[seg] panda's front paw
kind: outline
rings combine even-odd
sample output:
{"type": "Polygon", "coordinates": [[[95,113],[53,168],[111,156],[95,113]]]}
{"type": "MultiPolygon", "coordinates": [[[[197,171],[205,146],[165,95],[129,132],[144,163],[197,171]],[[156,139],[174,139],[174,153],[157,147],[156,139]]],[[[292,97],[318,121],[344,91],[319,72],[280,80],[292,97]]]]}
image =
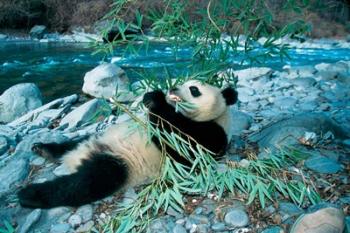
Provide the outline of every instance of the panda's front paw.
{"type": "Polygon", "coordinates": [[[146,93],[143,98],[143,103],[147,108],[152,109],[161,106],[161,105],[166,103],[165,99],[165,95],[162,91],[158,90],[155,91],[146,93]]]}
{"type": "Polygon", "coordinates": [[[41,184],[32,184],[20,190],[17,194],[19,201],[19,202],[22,207],[33,208],[44,208],[48,204],[44,197],[47,196],[43,194],[43,190],[44,191],[40,185],[41,184]]]}

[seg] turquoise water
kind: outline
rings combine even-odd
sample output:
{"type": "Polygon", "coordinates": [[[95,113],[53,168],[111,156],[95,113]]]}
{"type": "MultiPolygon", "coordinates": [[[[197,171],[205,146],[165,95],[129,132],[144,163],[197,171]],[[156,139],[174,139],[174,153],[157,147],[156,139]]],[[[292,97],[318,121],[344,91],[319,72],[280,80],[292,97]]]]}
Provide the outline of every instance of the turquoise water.
{"type": "MultiPolygon", "coordinates": [[[[13,85],[23,82],[32,82],[38,85],[43,94],[45,102],[60,97],[75,93],[80,93],[83,82],[84,74],[99,64],[102,59],[102,55],[92,55],[93,50],[86,44],[58,43],[43,43],[27,41],[18,41],[14,42],[0,42],[0,94],[5,90],[13,85]]],[[[165,76],[175,77],[187,73],[192,62],[191,57],[192,49],[185,48],[175,55],[171,49],[165,44],[152,44],[147,51],[142,50],[138,56],[132,55],[128,55],[122,58],[124,53],[123,49],[116,50],[115,55],[114,62],[124,68],[128,74],[133,80],[138,79],[145,73],[151,74],[158,77],[165,76]]],[[[335,62],[341,60],[350,60],[350,49],[334,49],[330,50],[316,49],[294,49],[290,51],[291,59],[282,61],[278,58],[272,58],[266,61],[263,65],[278,69],[287,64],[294,65],[313,65],[322,62],[335,62]]],[[[239,54],[232,54],[230,61],[233,67],[240,68],[240,62],[243,57],[239,54]]],[[[111,57],[106,59],[110,61],[111,57]]]]}

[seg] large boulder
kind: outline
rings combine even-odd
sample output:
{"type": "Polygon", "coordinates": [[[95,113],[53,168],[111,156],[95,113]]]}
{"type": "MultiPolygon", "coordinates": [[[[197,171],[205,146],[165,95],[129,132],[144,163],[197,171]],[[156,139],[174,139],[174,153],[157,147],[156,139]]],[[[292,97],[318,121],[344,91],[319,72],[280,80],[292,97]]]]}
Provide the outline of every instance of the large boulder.
{"type": "Polygon", "coordinates": [[[110,63],[106,63],[98,66],[85,74],[83,88],[82,87],[83,92],[89,95],[99,98],[109,98],[114,97],[118,94],[118,100],[120,101],[127,100],[130,93],[128,90],[129,80],[125,73],[125,71],[116,65],[110,63]]]}
{"type": "Polygon", "coordinates": [[[7,123],[23,115],[32,110],[42,106],[42,99],[40,91],[36,85],[32,83],[21,83],[23,84],[18,84],[10,88],[3,93],[0,97],[0,122],[7,123]]]}
{"type": "Polygon", "coordinates": [[[32,27],[29,33],[30,37],[36,39],[42,39],[47,32],[47,30],[46,26],[42,25],[34,25],[36,26],[32,27]]]}

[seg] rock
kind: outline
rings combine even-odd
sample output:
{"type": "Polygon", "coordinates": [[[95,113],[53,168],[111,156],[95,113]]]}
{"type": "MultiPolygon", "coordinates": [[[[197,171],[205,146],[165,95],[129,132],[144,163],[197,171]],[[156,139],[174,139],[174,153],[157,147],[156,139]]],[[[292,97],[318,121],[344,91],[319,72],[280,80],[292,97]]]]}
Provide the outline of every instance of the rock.
{"type": "Polygon", "coordinates": [[[346,230],[345,233],[350,233],[350,216],[347,216],[345,219],[345,226],[346,230]]]}
{"type": "Polygon", "coordinates": [[[98,66],[92,70],[86,73],[84,79],[83,92],[89,95],[100,98],[108,98],[115,97],[117,93],[118,97],[118,101],[127,101],[130,96],[130,93],[128,89],[129,84],[129,80],[125,73],[121,68],[114,64],[109,63],[105,63],[98,66]]]}
{"type": "Polygon", "coordinates": [[[265,67],[252,67],[254,68],[249,68],[241,70],[233,71],[234,75],[237,76],[238,76],[238,80],[242,79],[249,80],[253,80],[259,78],[263,76],[269,76],[271,75],[273,71],[271,68],[265,67]]]}
{"type": "Polygon", "coordinates": [[[187,231],[186,230],[182,225],[176,224],[172,232],[175,233],[186,233],[187,231]]]}
{"type": "Polygon", "coordinates": [[[9,192],[11,187],[15,184],[20,182],[26,177],[29,172],[29,165],[26,159],[13,157],[5,166],[0,167],[0,197],[9,192]]]}
{"type": "Polygon", "coordinates": [[[229,211],[225,216],[224,220],[227,225],[234,227],[243,227],[249,224],[249,219],[247,214],[245,211],[237,209],[236,209],[229,211]]]}
{"type": "Polygon", "coordinates": [[[1,135],[0,136],[0,156],[7,151],[8,147],[8,143],[7,138],[1,135]]]}
{"type": "Polygon", "coordinates": [[[334,207],[325,207],[300,216],[293,225],[291,229],[290,233],[342,233],[344,229],[344,220],[345,216],[342,210],[334,207]]]}
{"type": "Polygon", "coordinates": [[[50,233],[65,233],[69,231],[70,229],[70,225],[67,223],[61,223],[59,224],[53,225],[50,230],[50,233]]]}
{"type": "Polygon", "coordinates": [[[136,193],[134,188],[129,188],[123,193],[123,197],[122,201],[123,205],[128,205],[136,201],[138,197],[137,193],[136,193]]]}
{"type": "Polygon", "coordinates": [[[93,99],[82,105],[77,108],[68,114],[61,120],[60,125],[62,127],[68,126],[68,128],[73,128],[78,127],[96,122],[101,121],[108,117],[111,113],[112,111],[110,107],[106,101],[101,99],[93,99]]]}
{"type": "Polygon", "coordinates": [[[224,223],[218,222],[220,223],[216,223],[211,226],[211,229],[216,232],[220,232],[225,230],[226,229],[226,225],[224,223]]]}
{"type": "Polygon", "coordinates": [[[282,220],[283,221],[287,220],[288,218],[297,216],[303,213],[304,213],[304,211],[293,203],[287,202],[283,202],[279,203],[279,213],[281,214],[282,220]]]}
{"type": "Polygon", "coordinates": [[[350,139],[346,139],[342,141],[342,144],[347,147],[350,148],[350,139]]]}
{"type": "Polygon", "coordinates": [[[318,107],[318,103],[317,103],[314,101],[307,101],[309,102],[302,103],[299,105],[299,109],[306,112],[309,111],[313,111],[318,107]]]}
{"type": "Polygon", "coordinates": [[[41,209],[35,209],[27,216],[25,221],[24,224],[21,225],[18,231],[20,233],[27,233],[30,229],[39,219],[41,215],[41,209]]]}
{"type": "Polygon", "coordinates": [[[93,215],[93,209],[92,205],[85,205],[80,207],[79,207],[76,212],[77,215],[79,215],[84,223],[87,222],[92,219],[93,215]]]}
{"type": "Polygon", "coordinates": [[[339,164],[335,161],[324,156],[318,155],[316,155],[309,158],[304,163],[306,167],[314,171],[325,174],[333,174],[338,172],[343,169],[342,168],[340,164],[339,164]]]}
{"type": "Polygon", "coordinates": [[[259,146],[260,150],[265,148],[269,149],[278,148],[285,146],[297,145],[299,143],[298,139],[304,136],[305,132],[313,132],[317,135],[323,135],[329,131],[333,133],[336,138],[341,139],[349,138],[348,133],[340,126],[336,122],[330,118],[326,114],[320,113],[303,113],[292,117],[282,119],[274,123],[272,123],[266,126],[259,132],[250,135],[248,139],[252,142],[257,142],[259,146]]]}
{"type": "Polygon", "coordinates": [[[32,162],[31,160],[30,165],[37,166],[42,166],[45,162],[45,158],[41,157],[39,157],[35,158],[32,162]]]}
{"type": "Polygon", "coordinates": [[[81,216],[80,216],[76,214],[72,215],[71,215],[68,220],[68,223],[74,228],[78,226],[82,223],[82,219],[81,216]]]}
{"type": "Polygon", "coordinates": [[[173,222],[171,217],[166,216],[154,220],[150,223],[146,232],[151,233],[165,233],[172,232],[172,230],[175,226],[175,223],[173,222]]]}
{"type": "Polygon", "coordinates": [[[261,233],[283,233],[284,231],[281,227],[277,226],[271,226],[273,227],[269,227],[263,230],[261,233]]]}
{"type": "Polygon", "coordinates": [[[76,232],[80,233],[91,232],[92,227],[93,229],[94,224],[95,223],[91,220],[80,226],[76,229],[76,232]]]}
{"type": "Polygon", "coordinates": [[[40,107],[42,105],[41,94],[38,88],[35,84],[29,83],[21,83],[23,84],[18,84],[6,90],[0,97],[0,123],[2,122],[6,123],[10,122],[15,119],[36,108],[40,107]]]}
{"type": "Polygon", "coordinates": [[[34,39],[42,39],[47,32],[47,30],[46,26],[42,25],[34,25],[36,26],[32,27],[29,33],[30,37],[34,39]]]}
{"type": "Polygon", "coordinates": [[[60,176],[67,175],[71,173],[67,167],[63,164],[59,166],[53,170],[53,172],[56,176],[60,176]]]}
{"type": "Polygon", "coordinates": [[[293,108],[297,102],[297,99],[293,97],[277,97],[274,102],[275,105],[281,109],[285,110],[288,109],[293,108]]]}
{"type": "Polygon", "coordinates": [[[232,120],[232,127],[231,131],[232,135],[234,135],[239,136],[242,132],[244,130],[250,128],[251,125],[253,121],[253,118],[249,115],[245,113],[235,110],[231,110],[232,120]]]}

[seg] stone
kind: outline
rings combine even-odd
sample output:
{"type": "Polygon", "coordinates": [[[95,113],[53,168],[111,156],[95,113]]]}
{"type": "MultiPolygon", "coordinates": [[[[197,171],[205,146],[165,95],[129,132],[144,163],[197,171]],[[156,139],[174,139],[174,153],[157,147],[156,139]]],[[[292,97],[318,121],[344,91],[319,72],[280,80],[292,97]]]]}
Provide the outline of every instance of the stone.
{"type": "Polygon", "coordinates": [[[18,231],[20,233],[25,233],[29,232],[30,228],[38,221],[41,215],[41,209],[35,209],[27,216],[25,221],[20,227],[18,231]]]}
{"type": "Polygon", "coordinates": [[[233,71],[233,74],[238,77],[238,80],[243,79],[248,80],[252,80],[265,76],[269,76],[271,75],[273,71],[271,68],[265,67],[251,67],[253,68],[248,68],[246,69],[233,71]]]}
{"type": "Polygon", "coordinates": [[[176,224],[172,232],[175,233],[186,233],[187,232],[185,228],[181,225],[180,224],[176,224]]]}
{"type": "Polygon", "coordinates": [[[261,233],[283,233],[284,231],[281,227],[277,226],[271,226],[273,227],[269,227],[263,230],[261,233]]]}
{"type": "Polygon", "coordinates": [[[56,176],[60,176],[67,175],[71,173],[67,167],[63,164],[61,164],[61,165],[54,169],[53,172],[56,176]]]}
{"type": "Polygon", "coordinates": [[[291,217],[297,216],[303,213],[304,213],[304,211],[293,203],[289,202],[283,202],[279,203],[279,213],[281,214],[282,220],[283,221],[284,221],[291,217]]]}
{"type": "Polygon", "coordinates": [[[67,223],[59,223],[61,224],[56,224],[51,227],[50,232],[51,233],[67,233],[70,229],[70,225],[67,223]]]}
{"type": "Polygon", "coordinates": [[[133,203],[137,200],[138,196],[137,193],[136,193],[134,188],[128,188],[123,194],[123,196],[122,201],[123,205],[128,205],[133,203]]]}
{"type": "Polygon", "coordinates": [[[36,108],[40,107],[42,104],[41,94],[40,91],[36,85],[32,83],[22,83],[13,86],[5,91],[0,97],[0,122],[6,123],[10,122],[19,117],[36,108]]]}
{"type": "Polygon", "coordinates": [[[290,117],[284,118],[276,122],[270,124],[266,126],[259,132],[252,134],[248,137],[249,141],[258,143],[260,150],[269,149],[279,148],[285,146],[299,145],[298,139],[304,136],[305,132],[313,132],[317,135],[323,135],[329,131],[338,139],[350,138],[349,133],[341,126],[326,114],[322,113],[303,113],[290,117]]]}
{"type": "Polygon", "coordinates": [[[34,39],[42,39],[47,32],[47,30],[46,26],[42,25],[34,25],[36,26],[32,27],[29,33],[30,37],[34,39]]]}
{"type": "Polygon", "coordinates": [[[347,216],[345,219],[345,226],[346,230],[345,233],[350,233],[350,216],[347,216]]]}
{"type": "Polygon", "coordinates": [[[9,162],[5,164],[5,166],[0,167],[0,198],[5,194],[9,192],[12,187],[20,182],[28,175],[29,171],[29,165],[27,160],[26,159],[13,157],[9,162]]]}
{"type": "Polygon", "coordinates": [[[82,219],[80,215],[74,214],[75,215],[71,215],[68,220],[68,223],[74,228],[78,226],[82,223],[82,219]]]}
{"type": "Polygon", "coordinates": [[[79,215],[84,223],[87,222],[92,219],[93,215],[93,209],[92,205],[88,204],[90,205],[85,205],[78,208],[76,212],[77,215],[79,215]]]}
{"type": "Polygon", "coordinates": [[[308,77],[304,77],[306,78],[299,78],[293,79],[292,78],[291,83],[296,86],[300,86],[302,89],[303,90],[307,91],[307,88],[310,87],[314,86],[316,84],[316,80],[314,78],[308,77]]]}
{"type": "Polygon", "coordinates": [[[297,102],[297,99],[294,97],[277,97],[274,102],[275,105],[281,109],[289,109],[293,107],[294,107],[297,102]]]}
{"type": "Polygon", "coordinates": [[[0,34],[0,41],[5,40],[9,37],[8,36],[4,34],[0,34]]]}
{"type": "Polygon", "coordinates": [[[38,166],[42,166],[45,162],[45,159],[42,157],[39,157],[35,158],[32,162],[31,160],[30,165],[38,166]]]}
{"type": "Polygon", "coordinates": [[[110,116],[112,112],[111,108],[105,100],[101,99],[93,99],[78,107],[68,114],[61,120],[60,125],[62,127],[74,128],[104,120],[106,118],[110,116]]]}
{"type": "Polygon", "coordinates": [[[289,233],[343,233],[344,227],[345,218],[344,214],[342,210],[334,207],[324,207],[326,208],[316,209],[316,210],[300,216],[293,225],[289,233]]]}
{"type": "Polygon", "coordinates": [[[319,155],[315,155],[310,158],[307,159],[304,164],[305,164],[306,167],[314,171],[325,174],[333,174],[338,172],[342,170],[342,169],[341,165],[337,163],[337,162],[324,156],[319,155]]]}
{"type": "Polygon", "coordinates": [[[0,136],[0,156],[8,150],[8,143],[7,138],[1,135],[0,136]]]}
{"type": "Polygon", "coordinates": [[[310,101],[302,103],[299,105],[299,109],[306,112],[307,111],[313,111],[318,107],[318,103],[315,101],[310,101]]]}
{"type": "Polygon", "coordinates": [[[224,220],[227,225],[234,227],[243,227],[248,225],[249,221],[249,219],[247,214],[245,211],[237,209],[235,209],[230,211],[225,215],[225,216],[224,220]]]}
{"type": "Polygon", "coordinates": [[[78,227],[75,231],[79,233],[91,232],[92,227],[93,229],[94,223],[91,219],[91,221],[89,221],[82,225],[78,227]]]}
{"type": "Polygon", "coordinates": [[[105,63],[98,66],[85,74],[83,88],[82,87],[83,92],[89,95],[100,98],[109,98],[114,97],[118,94],[118,101],[126,101],[130,99],[131,91],[130,93],[128,89],[129,85],[129,80],[124,70],[114,64],[109,63],[105,63]]]}
{"type": "Polygon", "coordinates": [[[235,110],[231,110],[232,120],[232,127],[231,131],[232,135],[236,135],[237,136],[241,135],[242,131],[249,128],[251,125],[253,121],[253,120],[252,116],[251,116],[246,113],[235,110]]]}
{"type": "Polygon", "coordinates": [[[226,229],[226,225],[224,223],[218,222],[220,223],[216,223],[211,226],[211,229],[216,232],[220,232],[225,230],[226,229]]]}

